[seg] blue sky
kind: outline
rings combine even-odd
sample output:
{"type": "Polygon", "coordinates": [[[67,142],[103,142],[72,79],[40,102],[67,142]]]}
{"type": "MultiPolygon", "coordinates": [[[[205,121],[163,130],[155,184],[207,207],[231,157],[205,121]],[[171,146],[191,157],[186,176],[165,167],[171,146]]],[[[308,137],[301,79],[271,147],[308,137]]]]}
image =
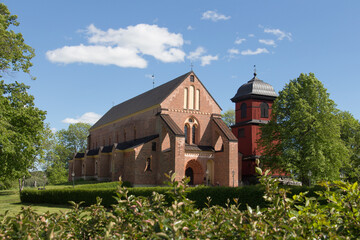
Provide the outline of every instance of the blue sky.
{"type": "Polygon", "coordinates": [[[78,0],[74,1],[6,0],[5,3],[12,14],[17,14],[21,25],[14,30],[23,33],[26,43],[36,49],[36,56],[33,60],[32,74],[38,78],[34,82],[26,75],[16,72],[5,77],[7,81],[20,81],[32,86],[30,91],[35,97],[36,105],[47,112],[47,122],[56,130],[67,128],[69,123],[79,121],[94,121],[113,106],[152,88],[151,74],[155,74],[155,87],[190,71],[191,61],[194,71],[224,111],[235,108],[230,100],[235,94],[238,88],[252,78],[255,64],[259,78],[273,85],[276,91],[280,91],[289,80],[296,78],[302,73],[313,72],[328,90],[330,96],[337,104],[339,109],[350,112],[359,120],[360,84],[359,78],[360,60],[360,1],[290,0],[215,1],[207,0],[187,1],[116,1],[112,0],[104,1],[78,0]]]}

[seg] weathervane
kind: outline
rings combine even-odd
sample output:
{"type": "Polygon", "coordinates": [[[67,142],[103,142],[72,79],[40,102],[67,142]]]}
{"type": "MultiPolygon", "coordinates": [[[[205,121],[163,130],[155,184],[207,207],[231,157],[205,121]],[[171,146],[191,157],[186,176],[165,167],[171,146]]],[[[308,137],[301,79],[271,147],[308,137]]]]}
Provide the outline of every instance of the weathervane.
{"type": "Polygon", "coordinates": [[[256,71],[256,65],[254,65],[254,76],[255,78],[257,74],[256,71]]]}
{"type": "Polygon", "coordinates": [[[190,68],[191,66],[191,71],[193,71],[193,66],[194,66],[192,62],[191,61],[190,68]]]}

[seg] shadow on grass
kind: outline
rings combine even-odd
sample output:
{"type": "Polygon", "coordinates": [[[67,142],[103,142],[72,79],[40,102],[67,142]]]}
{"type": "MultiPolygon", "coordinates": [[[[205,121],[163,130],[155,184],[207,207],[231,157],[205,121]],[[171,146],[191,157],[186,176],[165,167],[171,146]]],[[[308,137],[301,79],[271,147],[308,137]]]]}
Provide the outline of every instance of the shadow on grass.
{"type": "Polygon", "coordinates": [[[19,192],[15,190],[6,190],[4,191],[0,191],[0,196],[14,195],[15,194],[19,192]]]}

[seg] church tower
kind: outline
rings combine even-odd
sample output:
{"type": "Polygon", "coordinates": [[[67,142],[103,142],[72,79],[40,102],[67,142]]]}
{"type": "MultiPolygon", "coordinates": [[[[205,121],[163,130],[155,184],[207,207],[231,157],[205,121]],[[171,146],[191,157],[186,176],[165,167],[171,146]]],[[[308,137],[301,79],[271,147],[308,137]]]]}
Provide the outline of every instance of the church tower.
{"type": "Polygon", "coordinates": [[[273,101],[276,99],[277,95],[272,86],[257,78],[256,71],[253,78],[239,88],[235,96],[230,100],[235,103],[235,123],[232,127],[232,132],[238,139],[238,150],[242,156],[242,164],[241,168],[242,174],[242,181],[247,182],[251,182],[255,173],[255,160],[261,156],[261,153],[258,148],[257,141],[260,137],[260,124],[267,123],[270,119],[273,101]]]}

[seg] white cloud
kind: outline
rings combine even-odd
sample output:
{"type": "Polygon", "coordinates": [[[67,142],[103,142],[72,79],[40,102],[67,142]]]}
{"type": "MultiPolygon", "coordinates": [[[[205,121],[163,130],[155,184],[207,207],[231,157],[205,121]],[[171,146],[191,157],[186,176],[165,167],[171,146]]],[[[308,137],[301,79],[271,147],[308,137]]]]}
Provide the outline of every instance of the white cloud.
{"type": "Polygon", "coordinates": [[[209,11],[211,10],[207,11],[202,14],[202,18],[200,19],[207,20],[211,20],[215,22],[219,21],[220,20],[227,20],[231,18],[230,16],[226,16],[222,14],[219,14],[215,11],[209,11]]]}
{"type": "Polygon", "coordinates": [[[250,49],[242,51],[241,50],[241,55],[257,55],[263,53],[269,53],[269,51],[265,48],[258,48],[254,51],[250,50],[250,49]]]}
{"type": "Polygon", "coordinates": [[[238,38],[235,40],[235,44],[241,44],[245,41],[247,40],[244,38],[238,38]]]}
{"type": "Polygon", "coordinates": [[[228,49],[228,53],[233,54],[239,54],[239,50],[234,48],[230,49],[228,49]]]}
{"type": "Polygon", "coordinates": [[[122,67],[126,67],[147,68],[147,62],[142,55],[149,55],[156,59],[166,63],[171,62],[180,62],[184,61],[185,55],[181,48],[184,43],[182,35],[169,32],[167,28],[162,28],[156,25],[140,24],[133,26],[128,26],[126,29],[120,28],[116,30],[112,29],[105,31],[97,28],[92,24],[85,30],[88,35],[88,42],[93,45],[66,46],[61,48],[49,51],[45,54],[51,62],[65,63],[65,64],[77,62],[105,65],[113,64],[122,67]]]}
{"type": "Polygon", "coordinates": [[[187,30],[194,30],[194,29],[190,24],[187,28],[187,30]]]}
{"type": "Polygon", "coordinates": [[[67,123],[72,124],[81,122],[84,123],[94,124],[95,123],[100,119],[101,115],[97,114],[93,112],[88,112],[77,118],[67,118],[61,121],[64,123],[67,123]]]}
{"type": "Polygon", "coordinates": [[[292,34],[290,33],[285,32],[280,30],[281,29],[273,29],[265,28],[264,31],[265,33],[269,33],[274,35],[278,37],[278,40],[284,40],[282,39],[286,38],[291,41],[292,39],[292,34]]]}
{"type": "Polygon", "coordinates": [[[248,34],[248,37],[255,37],[255,35],[253,34],[248,34]]]}
{"type": "Polygon", "coordinates": [[[210,64],[212,60],[213,61],[218,60],[218,56],[216,55],[217,56],[207,55],[203,55],[207,52],[206,51],[203,47],[199,47],[194,51],[189,53],[189,54],[187,58],[194,61],[201,61],[201,66],[205,66],[210,64]]]}
{"type": "Polygon", "coordinates": [[[270,39],[259,39],[259,43],[266,44],[264,45],[274,46],[275,48],[276,45],[274,40],[270,39]]]}

